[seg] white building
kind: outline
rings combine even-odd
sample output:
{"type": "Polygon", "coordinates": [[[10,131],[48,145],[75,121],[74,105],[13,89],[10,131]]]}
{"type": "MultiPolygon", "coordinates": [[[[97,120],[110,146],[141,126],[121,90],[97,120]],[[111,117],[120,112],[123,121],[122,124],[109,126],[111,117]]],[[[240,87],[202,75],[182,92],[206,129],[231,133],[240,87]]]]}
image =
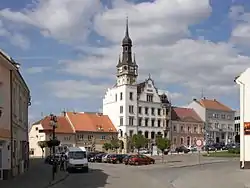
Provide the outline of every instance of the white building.
{"type": "Polygon", "coordinates": [[[10,57],[2,51],[0,51],[0,180],[4,179],[8,179],[19,174],[23,173],[28,167],[28,107],[30,104],[30,92],[22,76],[19,71],[19,65],[10,57]]]}
{"type": "Polygon", "coordinates": [[[204,131],[205,141],[208,143],[224,143],[226,144],[230,142],[234,142],[234,111],[230,108],[221,103],[215,99],[211,100],[209,99],[203,98],[199,101],[195,99],[189,104],[190,109],[192,107],[205,123],[204,131]]]}
{"type": "Polygon", "coordinates": [[[150,75],[144,82],[137,84],[138,70],[138,65],[136,64],[135,57],[132,59],[132,41],[129,36],[128,27],[128,23],[127,21],[125,36],[122,42],[122,46],[123,50],[122,55],[117,64],[116,83],[113,87],[108,89],[103,100],[103,114],[108,115],[118,131],[118,137],[124,141],[124,145],[127,146],[127,138],[132,136],[134,134],[141,134],[150,139],[154,140],[156,134],[160,134],[164,136],[168,136],[168,125],[170,114],[170,104],[165,94],[159,95],[158,91],[150,75]]]}
{"type": "Polygon", "coordinates": [[[236,135],[240,135],[240,113],[241,112],[237,111],[235,113],[234,119],[235,133],[236,135]]]}

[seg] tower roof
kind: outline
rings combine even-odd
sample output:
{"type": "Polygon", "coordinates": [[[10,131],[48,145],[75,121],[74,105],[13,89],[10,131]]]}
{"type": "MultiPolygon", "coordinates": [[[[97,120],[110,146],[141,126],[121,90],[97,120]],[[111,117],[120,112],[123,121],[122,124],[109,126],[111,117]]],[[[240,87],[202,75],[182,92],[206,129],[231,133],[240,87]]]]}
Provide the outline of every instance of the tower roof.
{"type": "Polygon", "coordinates": [[[132,45],[132,41],[129,35],[129,27],[128,22],[128,18],[127,16],[126,22],[125,37],[123,38],[122,45],[132,45]]]}

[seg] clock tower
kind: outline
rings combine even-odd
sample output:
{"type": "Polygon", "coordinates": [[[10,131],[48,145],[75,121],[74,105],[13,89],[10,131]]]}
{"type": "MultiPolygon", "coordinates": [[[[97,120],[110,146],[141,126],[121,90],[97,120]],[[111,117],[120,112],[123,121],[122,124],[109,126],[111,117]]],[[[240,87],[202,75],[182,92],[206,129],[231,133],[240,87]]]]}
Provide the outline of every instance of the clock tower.
{"type": "Polygon", "coordinates": [[[122,42],[122,59],[120,56],[117,66],[117,86],[126,85],[136,85],[136,81],[138,74],[138,67],[135,60],[135,54],[133,59],[132,57],[132,41],[129,35],[128,17],[126,20],[126,25],[125,36],[122,42]]]}

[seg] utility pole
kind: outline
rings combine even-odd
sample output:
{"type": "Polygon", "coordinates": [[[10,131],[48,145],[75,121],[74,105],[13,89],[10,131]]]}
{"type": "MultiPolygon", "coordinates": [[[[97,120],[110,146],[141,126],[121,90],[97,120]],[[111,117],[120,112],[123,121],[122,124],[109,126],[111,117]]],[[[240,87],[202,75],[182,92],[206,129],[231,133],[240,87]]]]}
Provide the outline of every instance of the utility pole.
{"type": "MultiPolygon", "coordinates": [[[[57,117],[55,115],[51,114],[50,117],[50,124],[52,127],[52,142],[54,143],[56,139],[55,130],[56,129],[57,117]]],[[[53,144],[52,148],[53,158],[52,173],[52,180],[56,179],[55,178],[55,176],[57,165],[55,159],[55,144],[53,144]]]]}

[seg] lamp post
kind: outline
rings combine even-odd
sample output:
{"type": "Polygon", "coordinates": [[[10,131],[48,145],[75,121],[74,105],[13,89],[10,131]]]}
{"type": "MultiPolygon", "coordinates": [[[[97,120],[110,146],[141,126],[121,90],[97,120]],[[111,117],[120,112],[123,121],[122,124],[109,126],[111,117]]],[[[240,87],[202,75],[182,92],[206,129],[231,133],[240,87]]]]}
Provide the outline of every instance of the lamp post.
{"type": "MultiPolygon", "coordinates": [[[[54,142],[56,140],[55,131],[57,124],[56,126],[57,121],[57,117],[55,115],[51,114],[50,115],[50,126],[52,126],[52,141],[54,142]]],[[[52,150],[53,154],[53,158],[52,173],[52,180],[56,179],[55,178],[55,176],[57,165],[55,161],[55,146],[53,143],[52,150]]]]}

